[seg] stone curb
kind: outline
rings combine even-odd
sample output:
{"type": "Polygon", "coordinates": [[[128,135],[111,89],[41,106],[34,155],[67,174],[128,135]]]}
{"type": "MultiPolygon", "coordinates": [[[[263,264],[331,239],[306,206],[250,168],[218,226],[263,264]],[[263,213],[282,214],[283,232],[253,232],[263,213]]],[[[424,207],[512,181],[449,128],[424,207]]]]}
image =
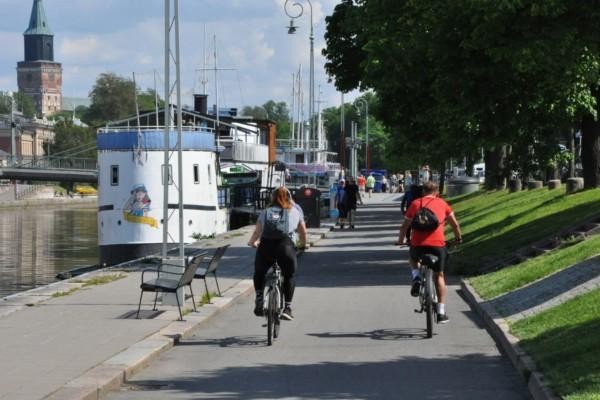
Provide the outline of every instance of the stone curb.
{"type": "Polygon", "coordinates": [[[186,315],[183,321],[174,321],[156,333],[138,342],[74,379],[68,382],[56,391],[43,398],[47,400],[96,400],[100,399],[110,392],[118,389],[127,379],[147,366],[160,355],[174,346],[180,340],[190,336],[195,329],[240,299],[251,293],[253,286],[252,280],[246,279],[239,282],[225,292],[223,297],[214,298],[214,303],[208,304],[200,308],[198,313],[191,313],[186,315]]]}
{"type": "MultiPolygon", "coordinates": [[[[163,353],[177,344],[179,340],[189,337],[195,329],[239,300],[253,292],[253,281],[245,278],[223,293],[223,297],[216,297],[212,299],[213,303],[207,304],[199,308],[197,313],[190,313],[184,316],[184,321],[174,321],[156,333],[138,342],[89,370],[82,375],[68,382],[54,392],[44,397],[45,400],[99,400],[112,391],[118,390],[121,385],[134,374],[142,370],[163,353]]],[[[326,236],[332,228],[325,223],[325,226],[310,234],[310,245],[326,236]]],[[[172,317],[176,319],[176,313],[172,310],[172,317]]]]}
{"type": "Polygon", "coordinates": [[[538,372],[534,360],[519,346],[519,339],[510,333],[508,324],[496,311],[492,306],[484,301],[476,292],[468,282],[463,279],[461,281],[461,288],[465,298],[472,308],[483,320],[488,331],[500,346],[511,362],[527,383],[529,392],[535,400],[560,400],[560,397],[556,396],[545,383],[543,378],[543,374],[538,372]]]}

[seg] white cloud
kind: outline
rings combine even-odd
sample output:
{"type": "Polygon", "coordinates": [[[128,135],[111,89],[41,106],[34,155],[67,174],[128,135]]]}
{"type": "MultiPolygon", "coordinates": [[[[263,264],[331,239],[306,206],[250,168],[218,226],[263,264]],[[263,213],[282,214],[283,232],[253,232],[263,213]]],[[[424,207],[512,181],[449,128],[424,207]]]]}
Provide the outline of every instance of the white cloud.
{"type": "MultiPolygon", "coordinates": [[[[262,104],[268,100],[291,101],[291,75],[302,63],[306,98],[308,93],[310,15],[307,0],[289,0],[304,4],[305,15],[295,21],[299,28],[296,35],[288,35],[285,26],[290,22],[283,9],[285,0],[260,1],[254,0],[183,0],[181,4],[181,26],[182,88],[187,95],[185,102],[191,104],[191,91],[198,91],[200,72],[195,70],[202,67],[204,30],[206,25],[208,56],[213,54],[213,35],[217,35],[217,47],[220,67],[236,67],[238,71],[223,71],[218,74],[222,104],[234,107],[262,104]]],[[[139,88],[153,87],[153,69],[162,76],[164,59],[163,0],[49,0],[44,3],[50,26],[55,34],[56,60],[63,64],[63,88],[65,96],[86,96],[100,73],[110,71],[129,78],[135,70],[139,88]]],[[[0,89],[16,86],[15,63],[23,58],[22,32],[26,29],[32,1],[12,0],[0,0],[0,11],[6,15],[9,9],[14,18],[8,18],[0,37],[0,89]]],[[[326,107],[339,105],[339,95],[328,81],[323,66],[325,61],[320,51],[323,47],[324,17],[332,12],[339,0],[312,0],[315,37],[315,86],[321,84],[326,107]]],[[[214,92],[213,74],[209,72],[209,93],[214,92]]],[[[161,92],[164,85],[159,78],[158,86],[161,92]]]]}

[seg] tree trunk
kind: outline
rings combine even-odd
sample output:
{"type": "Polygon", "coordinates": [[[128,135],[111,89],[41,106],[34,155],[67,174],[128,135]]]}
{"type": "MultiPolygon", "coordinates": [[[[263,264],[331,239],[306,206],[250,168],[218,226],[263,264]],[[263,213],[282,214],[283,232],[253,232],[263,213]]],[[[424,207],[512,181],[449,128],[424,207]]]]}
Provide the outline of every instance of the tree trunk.
{"type": "Polygon", "coordinates": [[[593,116],[589,115],[584,117],[582,123],[582,152],[581,156],[583,169],[584,187],[587,188],[594,188],[600,186],[600,122],[595,120],[593,116]]]}
{"type": "Polygon", "coordinates": [[[506,146],[502,145],[498,145],[490,150],[486,150],[484,154],[485,168],[485,185],[487,190],[503,189],[505,185],[506,172],[505,170],[506,146]]]}
{"type": "Polygon", "coordinates": [[[442,194],[444,193],[445,181],[445,175],[446,177],[445,170],[446,162],[442,162],[441,164],[440,162],[439,175],[440,173],[439,186],[439,193],[442,194]]]}
{"type": "Polygon", "coordinates": [[[473,176],[474,168],[474,158],[471,152],[469,152],[466,158],[465,172],[467,176],[473,176]]]}

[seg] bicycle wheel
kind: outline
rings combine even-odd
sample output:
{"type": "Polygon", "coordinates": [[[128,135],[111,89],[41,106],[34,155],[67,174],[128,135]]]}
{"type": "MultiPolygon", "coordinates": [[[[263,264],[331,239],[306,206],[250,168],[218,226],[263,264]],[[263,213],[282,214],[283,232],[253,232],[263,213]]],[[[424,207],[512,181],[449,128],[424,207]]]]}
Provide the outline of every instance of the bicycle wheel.
{"type": "Polygon", "coordinates": [[[276,309],[274,323],[274,329],[273,336],[274,338],[278,338],[280,329],[280,320],[281,306],[283,303],[282,295],[280,291],[278,290],[279,294],[280,293],[279,297],[280,301],[276,309]]]}
{"type": "Polygon", "coordinates": [[[426,320],[427,334],[427,338],[431,338],[433,334],[433,302],[433,294],[435,289],[433,285],[433,271],[427,267],[426,273],[425,286],[425,302],[426,320]]]}
{"type": "Polygon", "coordinates": [[[267,321],[267,333],[268,345],[271,346],[274,338],[275,323],[276,315],[276,294],[274,290],[269,290],[268,296],[267,321]]]}

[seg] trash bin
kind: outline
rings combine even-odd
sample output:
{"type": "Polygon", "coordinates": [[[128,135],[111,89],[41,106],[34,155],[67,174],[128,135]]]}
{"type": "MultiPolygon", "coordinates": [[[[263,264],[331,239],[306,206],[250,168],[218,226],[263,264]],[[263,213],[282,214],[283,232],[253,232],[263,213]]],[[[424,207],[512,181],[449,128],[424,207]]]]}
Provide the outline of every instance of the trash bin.
{"type": "Polygon", "coordinates": [[[480,185],[479,178],[475,177],[462,176],[460,177],[450,179],[447,186],[447,196],[450,197],[466,194],[474,192],[478,190],[480,185]]]}
{"type": "Polygon", "coordinates": [[[314,228],[320,227],[321,211],[321,191],[315,188],[303,187],[292,192],[294,200],[303,210],[305,222],[307,227],[314,228]]]}

